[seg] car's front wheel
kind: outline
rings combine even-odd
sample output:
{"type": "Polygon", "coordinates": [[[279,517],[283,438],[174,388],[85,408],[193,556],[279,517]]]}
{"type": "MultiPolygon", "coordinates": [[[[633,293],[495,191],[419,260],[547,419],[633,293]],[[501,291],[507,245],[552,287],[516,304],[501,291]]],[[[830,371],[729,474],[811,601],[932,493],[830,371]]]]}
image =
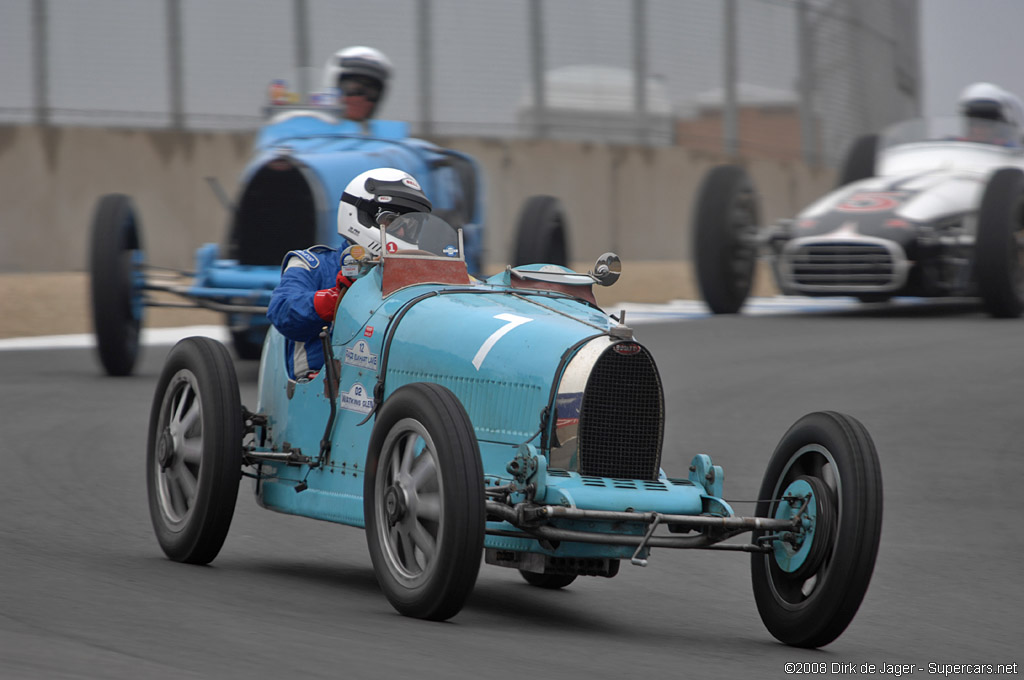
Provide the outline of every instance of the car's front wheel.
{"type": "Polygon", "coordinates": [[[990,177],[983,194],[978,213],[974,268],[975,276],[984,306],[994,318],[1017,318],[1024,310],[1024,222],[1024,171],[1017,168],[1001,168],[990,177]]]}
{"type": "Polygon", "coordinates": [[[752,582],[757,608],[769,632],[779,640],[793,646],[812,648],[827,645],[839,636],[851,622],[865,594],[872,575],[880,539],[882,512],[882,483],[879,461],[871,437],[860,422],[849,416],[832,412],[816,412],[799,419],[782,438],[765,472],[757,506],[757,516],[783,519],[802,518],[795,529],[771,534],[756,532],[753,540],[771,546],[771,552],[752,554],[752,582]]]}
{"type": "Polygon", "coordinates": [[[573,574],[558,574],[538,573],[520,570],[520,573],[524,580],[531,585],[546,589],[560,589],[566,587],[575,581],[578,575],[573,574]]]}
{"type": "Polygon", "coordinates": [[[482,465],[475,432],[463,406],[449,389],[430,383],[413,383],[397,389],[380,408],[371,438],[364,487],[364,513],[368,546],[377,581],[391,604],[403,615],[432,620],[446,620],[460,611],[475,584],[483,549],[485,522],[485,502],[482,465]]]}
{"type": "Polygon", "coordinates": [[[106,372],[112,376],[125,376],[131,374],[140,350],[139,338],[144,306],[142,294],[141,268],[143,260],[141,229],[131,197],[121,194],[109,194],[102,197],[96,207],[91,228],[90,256],[91,298],[93,322],[99,356],[106,372]]]}
{"type": "Polygon", "coordinates": [[[251,328],[237,329],[232,328],[230,331],[232,342],[236,355],[243,360],[260,360],[267,331],[267,327],[261,326],[249,327],[251,328]]]}
{"type": "Polygon", "coordinates": [[[707,174],[699,190],[693,220],[693,253],[697,282],[704,300],[714,314],[738,313],[752,289],[757,257],[758,201],[752,181],[744,169],[735,165],[722,165],[714,168],[707,174]]]}

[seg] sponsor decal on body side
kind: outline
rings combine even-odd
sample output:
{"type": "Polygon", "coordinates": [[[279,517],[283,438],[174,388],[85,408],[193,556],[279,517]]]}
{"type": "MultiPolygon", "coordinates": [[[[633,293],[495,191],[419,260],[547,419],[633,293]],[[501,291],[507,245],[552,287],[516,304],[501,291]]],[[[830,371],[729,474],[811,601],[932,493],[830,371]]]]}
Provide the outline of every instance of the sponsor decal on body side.
{"type": "Polygon", "coordinates": [[[374,409],[374,400],[371,393],[370,394],[362,384],[357,382],[352,385],[349,391],[343,391],[340,395],[341,408],[345,410],[351,411],[362,414],[368,414],[374,409]]]}
{"type": "Polygon", "coordinates": [[[345,364],[359,368],[377,371],[379,358],[378,354],[372,353],[368,343],[364,340],[359,340],[351,347],[345,348],[344,361],[345,364]]]}

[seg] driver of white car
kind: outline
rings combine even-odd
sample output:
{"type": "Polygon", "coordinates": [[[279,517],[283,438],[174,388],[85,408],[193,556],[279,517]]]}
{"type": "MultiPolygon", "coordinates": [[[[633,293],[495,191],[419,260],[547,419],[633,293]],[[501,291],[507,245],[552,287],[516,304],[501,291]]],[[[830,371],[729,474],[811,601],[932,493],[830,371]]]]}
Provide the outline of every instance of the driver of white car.
{"type": "Polygon", "coordinates": [[[979,82],[969,85],[961,94],[959,100],[959,113],[964,117],[965,131],[964,140],[1013,147],[1021,146],[1021,127],[1024,122],[1024,107],[1017,96],[992,83],[979,82]]]}
{"type": "MultiPolygon", "coordinates": [[[[289,377],[296,380],[309,379],[322,368],[324,361],[323,348],[319,337],[320,331],[334,320],[338,305],[359,269],[350,254],[355,245],[379,256],[381,245],[380,229],[385,228],[399,215],[411,212],[431,212],[432,206],[415,178],[408,173],[394,168],[378,168],[360,174],[348,183],[339,203],[337,227],[344,244],[341,251],[326,245],[315,245],[307,249],[290,251],[284,257],[281,281],[272,294],[266,316],[286,339],[286,364],[289,377]]],[[[389,234],[388,249],[409,249],[417,247],[389,234]]]]}

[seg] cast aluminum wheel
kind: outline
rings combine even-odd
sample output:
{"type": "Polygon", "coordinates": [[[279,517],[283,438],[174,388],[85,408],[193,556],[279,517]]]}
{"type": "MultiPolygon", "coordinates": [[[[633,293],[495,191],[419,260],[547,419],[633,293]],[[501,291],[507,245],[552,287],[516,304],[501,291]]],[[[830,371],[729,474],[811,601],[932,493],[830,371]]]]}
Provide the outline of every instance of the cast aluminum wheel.
{"type": "Polygon", "coordinates": [[[371,438],[365,481],[364,508],[368,546],[378,582],[394,608],[406,616],[436,620],[448,619],[460,610],[476,582],[483,547],[485,515],[482,465],[475,433],[463,407],[451,391],[436,384],[416,383],[400,388],[382,405],[371,438]]]}
{"type": "Polygon", "coordinates": [[[241,473],[243,424],[237,379],[229,353],[223,345],[213,339],[193,337],[182,340],[171,350],[158,383],[151,413],[147,452],[147,486],[151,518],[158,541],[167,556],[175,561],[204,564],[213,560],[222,547],[232,520],[241,473]]]}

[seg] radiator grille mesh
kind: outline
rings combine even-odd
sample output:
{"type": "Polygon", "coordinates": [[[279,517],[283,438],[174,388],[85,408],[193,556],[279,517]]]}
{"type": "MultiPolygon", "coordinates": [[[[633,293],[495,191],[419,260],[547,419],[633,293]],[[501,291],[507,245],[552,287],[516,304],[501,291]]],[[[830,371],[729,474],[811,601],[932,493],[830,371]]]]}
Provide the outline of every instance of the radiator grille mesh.
{"type": "Polygon", "coordinates": [[[656,365],[646,349],[633,343],[621,343],[608,348],[596,362],[587,383],[580,410],[580,474],[601,477],[650,480],[656,479],[659,473],[664,421],[663,391],[656,365]]]}
{"type": "Polygon", "coordinates": [[[892,256],[886,248],[880,245],[860,243],[816,243],[802,246],[787,255],[791,268],[793,281],[799,285],[809,287],[850,286],[883,287],[892,285],[895,279],[895,270],[892,256]]]}

